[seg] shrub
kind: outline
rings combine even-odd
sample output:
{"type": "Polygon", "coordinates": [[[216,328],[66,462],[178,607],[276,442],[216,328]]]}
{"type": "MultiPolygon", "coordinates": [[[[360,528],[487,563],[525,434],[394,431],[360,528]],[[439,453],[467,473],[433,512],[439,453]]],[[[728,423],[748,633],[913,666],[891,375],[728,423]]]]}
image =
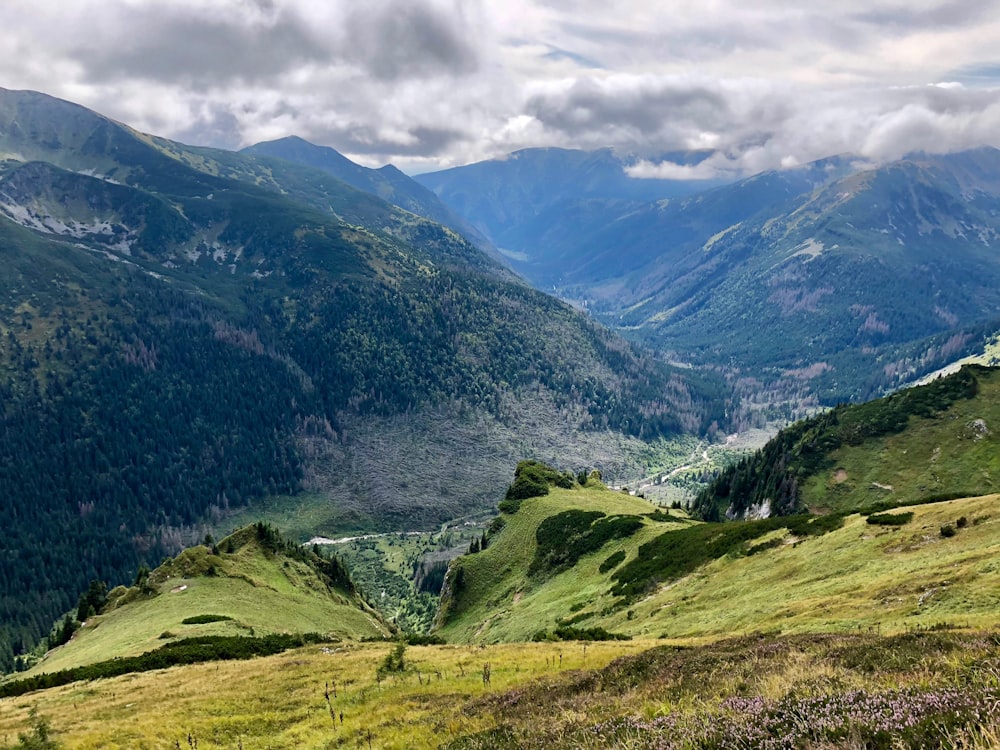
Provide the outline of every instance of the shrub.
{"type": "Polygon", "coordinates": [[[515,472],[515,479],[506,492],[505,500],[522,500],[548,494],[551,485],[566,489],[570,489],[574,486],[575,478],[572,474],[560,472],[553,468],[541,462],[530,460],[518,462],[515,472]]]}
{"type": "Polygon", "coordinates": [[[397,674],[406,671],[405,652],[408,643],[404,642],[398,642],[393,648],[385,657],[377,669],[377,675],[379,680],[387,674],[397,674]]]}
{"type": "Polygon", "coordinates": [[[536,531],[537,550],[529,568],[529,575],[540,573],[556,573],[572,566],[584,555],[597,551],[612,539],[627,538],[644,525],[640,517],[634,516],[619,516],[607,517],[601,511],[585,511],[573,509],[545,518],[536,531]]]}
{"type": "MultiPolygon", "coordinates": [[[[729,523],[706,523],[666,532],[641,546],[636,557],[616,571],[612,577],[616,582],[612,590],[613,595],[633,599],[643,595],[657,586],[662,581],[675,580],[692,572],[702,565],[730,554],[752,553],[762,551],[746,545],[768,533],[785,528],[794,536],[819,536],[841,527],[845,519],[838,513],[825,516],[780,516],[767,519],[729,523]]],[[[766,549],[770,541],[757,546],[766,549]]]]}
{"type": "Polygon", "coordinates": [[[940,536],[944,538],[949,538],[955,536],[957,532],[954,526],[947,524],[940,527],[940,536]]]}
{"type": "Polygon", "coordinates": [[[644,514],[647,518],[657,522],[681,522],[680,518],[673,516],[661,509],[658,509],[652,512],[644,514]]]}
{"type": "Polygon", "coordinates": [[[137,656],[116,658],[111,660],[50,673],[46,673],[0,684],[0,698],[22,695],[28,692],[64,685],[77,681],[112,677],[180,665],[222,660],[239,660],[271,655],[309,644],[330,642],[328,638],[314,633],[300,634],[273,634],[259,638],[240,636],[207,636],[184,639],[163,645],[159,648],[137,656]]]}
{"type": "Polygon", "coordinates": [[[404,636],[406,644],[414,646],[440,645],[444,645],[448,642],[438,635],[430,634],[423,634],[409,633],[404,636]]]}
{"type": "Polygon", "coordinates": [[[57,750],[61,746],[51,736],[52,732],[51,721],[46,717],[39,715],[36,707],[32,707],[28,713],[32,728],[30,733],[21,733],[18,738],[19,742],[10,749],[12,750],[57,750]]]}
{"type": "Polygon", "coordinates": [[[522,501],[518,499],[506,499],[506,498],[498,503],[498,508],[501,513],[505,513],[511,515],[515,514],[519,509],[522,501]]]}
{"type": "Polygon", "coordinates": [[[547,483],[543,481],[537,481],[536,477],[528,476],[516,478],[513,484],[510,485],[505,495],[505,500],[520,500],[547,495],[550,491],[547,483]]]}
{"type": "Polygon", "coordinates": [[[624,551],[620,550],[611,555],[602,562],[599,568],[599,573],[605,573],[617,567],[620,563],[624,561],[626,554],[624,551]]]}
{"type": "Polygon", "coordinates": [[[539,631],[532,636],[532,641],[538,642],[545,641],[595,641],[630,640],[631,636],[610,632],[601,627],[587,628],[578,628],[570,626],[560,626],[550,633],[546,631],[539,631]]]}
{"type": "Polygon", "coordinates": [[[233,618],[225,615],[203,614],[188,617],[182,620],[182,624],[206,624],[215,622],[228,621],[232,620],[233,618]]]}
{"type": "Polygon", "coordinates": [[[487,535],[491,538],[497,534],[506,526],[506,520],[499,516],[492,519],[487,529],[487,535]]]}
{"type": "Polygon", "coordinates": [[[893,526],[901,526],[910,522],[914,516],[913,512],[906,512],[902,513],[894,514],[886,513],[869,515],[865,522],[872,525],[893,526]]]}
{"type": "Polygon", "coordinates": [[[784,544],[784,540],[780,538],[777,538],[751,546],[747,549],[746,554],[748,557],[768,550],[776,548],[784,544]]]}

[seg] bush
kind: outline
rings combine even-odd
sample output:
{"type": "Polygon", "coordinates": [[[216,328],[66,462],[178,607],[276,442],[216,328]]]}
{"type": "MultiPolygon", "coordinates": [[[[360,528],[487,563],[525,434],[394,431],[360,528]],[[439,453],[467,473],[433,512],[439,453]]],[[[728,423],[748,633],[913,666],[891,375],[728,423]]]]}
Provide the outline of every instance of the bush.
{"type": "Polygon", "coordinates": [[[680,518],[673,516],[661,509],[658,509],[652,512],[644,514],[647,518],[657,522],[681,522],[680,518]]]}
{"type": "Polygon", "coordinates": [[[537,550],[529,568],[529,575],[540,573],[553,574],[571,567],[584,555],[600,550],[605,544],[613,539],[627,538],[643,526],[642,519],[636,516],[619,516],[607,517],[600,511],[569,510],[544,519],[536,531],[537,550]]]}
{"type": "Polygon", "coordinates": [[[522,501],[518,499],[503,499],[498,504],[498,509],[501,513],[505,513],[511,515],[515,514],[519,509],[522,501]]]}
{"type": "Polygon", "coordinates": [[[872,525],[893,526],[901,526],[910,522],[914,516],[913,512],[906,512],[902,513],[894,514],[886,513],[869,515],[865,522],[872,525]]]}
{"type": "Polygon", "coordinates": [[[55,672],[41,674],[23,679],[0,684],[0,698],[22,695],[35,690],[52,688],[78,681],[112,677],[181,665],[212,661],[248,659],[257,656],[267,656],[309,644],[330,642],[326,637],[313,633],[300,634],[273,634],[259,638],[240,636],[207,636],[183,639],[137,656],[116,658],[111,660],[55,672]]]}
{"type": "Polygon", "coordinates": [[[204,614],[188,617],[182,620],[182,624],[206,624],[215,622],[228,621],[232,620],[234,618],[224,615],[204,614]]]}
{"type": "Polygon", "coordinates": [[[610,632],[601,627],[587,628],[579,628],[568,626],[560,626],[550,633],[544,630],[536,632],[532,637],[532,641],[538,642],[547,641],[619,641],[630,640],[631,636],[610,632]]]}
{"type": "Polygon", "coordinates": [[[491,538],[498,534],[506,525],[506,520],[499,516],[492,519],[487,529],[487,535],[491,538]]]}
{"type": "Polygon", "coordinates": [[[954,526],[947,524],[940,527],[940,536],[944,538],[949,538],[955,536],[957,532],[954,526]]]}
{"type": "Polygon", "coordinates": [[[404,636],[406,644],[414,646],[444,645],[448,642],[440,636],[431,634],[426,635],[422,634],[409,633],[404,636]]]}
{"type": "Polygon", "coordinates": [[[405,652],[407,646],[407,642],[399,642],[393,648],[385,657],[377,670],[377,676],[379,680],[387,674],[397,674],[406,671],[405,652]]]}
{"type": "Polygon", "coordinates": [[[51,721],[46,717],[39,715],[36,707],[32,707],[28,713],[32,728],[30,733],[19,733],[18,743],[9,750],[57,750],[60,746],[51,736],[52,732],[51,721]]]}
{"type": "Polygon", "coordinates": [[[599,573],[605,573],[617,567],[620,563],[624,561],[626,554],[624,551],[620,550],[611,555],[602,562],[599,568],[599,573]]]}
{"type": "Polygon", "coordinates": [[[549,493],[549,487],[554,485],[566,489],[570,489],[576,484],[573,474],[560,472],[546,464],[536,461],[526,460],[519,462],[515,471],[515,479],[506,492],[505,500],[522,500],[534,497],[543,496],[549,493]]]}
{"type": "Polygon", "coordinates": [[[636,557],[616,571],[612,577],[616,582],[612,590],[613,594],[629,600],[642,596],[661,582],[675,580],[692,572],[702,565],[730,554],[751,554],[770,548],[768,542],[758,545],[759,549],[747,546],[766,534],[785,528],[794,536],[819,536],[841,527],[845,520],[838,513],[824,516],[782,516],[759,520],[728,523],[705,523],[666,532],[641,546],[636,557]]]}
{"type": "Polygon", "coordinates": [[[547,495],[549,492],[549,487],[547,483],[543,481],[537,481],[534,477],[529,476],[525,477],[518,477],[505,493],[505,500],[522,500],[547,495]]]}

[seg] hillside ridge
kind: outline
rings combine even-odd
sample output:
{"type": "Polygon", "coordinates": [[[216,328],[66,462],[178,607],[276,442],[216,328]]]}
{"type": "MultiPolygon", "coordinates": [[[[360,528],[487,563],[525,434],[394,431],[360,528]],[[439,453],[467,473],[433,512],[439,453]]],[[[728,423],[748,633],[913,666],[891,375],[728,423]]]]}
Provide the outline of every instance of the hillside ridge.
{"type": "Polygon", "coordinates": [[[287,541],[268,525],[259,523],[242,528],[217,542],[211,541],[188,548],[151,571],[140,567],[132,587],[118,586],[108,591],[98,613],[90,612],[68,642],[49,651],[28,674],[59,671],[117,658],[135,656],[193,638],[315,633],[331,639],[353,639],[387,637],[393,632],[356,589],[346,568],[338,559],[287,541]]]}

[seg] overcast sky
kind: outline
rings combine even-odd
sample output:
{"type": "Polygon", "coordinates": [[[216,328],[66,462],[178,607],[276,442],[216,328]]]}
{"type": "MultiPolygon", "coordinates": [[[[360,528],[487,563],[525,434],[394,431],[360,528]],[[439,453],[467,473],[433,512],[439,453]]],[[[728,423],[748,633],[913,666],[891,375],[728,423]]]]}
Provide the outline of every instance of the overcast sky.
{"type": "Polygon", "coordinates": [[[644,0],[4,0],[0,6],[0,87],[34,89],[80,103],[143,130],[194,144],[235,148],[291,134],[334,148],[371,167],[389,162],[414,173],[481,160],[529,146],[611,147],[645,157],[635,175],[697,177],[719,171],[756,172],[850,151],[880,161],[914,150],[952,150],[983,144],[1000,146],[1000,0],[839,0],[835,3],[717,0],[651,2],[644,0]],[[711,148],[718,153],[693,171],[656,158],[665,151],[711,148]]]}

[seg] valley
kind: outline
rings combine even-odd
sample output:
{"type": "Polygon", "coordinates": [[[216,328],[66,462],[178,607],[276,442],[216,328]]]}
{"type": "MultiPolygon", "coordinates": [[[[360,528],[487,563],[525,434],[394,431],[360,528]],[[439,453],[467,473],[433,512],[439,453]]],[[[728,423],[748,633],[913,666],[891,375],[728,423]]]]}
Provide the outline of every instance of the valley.
{"type": "Polygon", "coordinates": [[[943,155],[917,154],[889,164],[875,165],[847,154],[792,168],[761,173],[720,186],[687,185],[693,194],[678,194],[661,185],[659,196],[627,197],[629,190],[609,180],[597,194],[586,180],[562,184],[563,176],[573,174],[571,161],[546,154],[476,164],[417,177],[457,211],[475,222],[498,246],[511,248],[510,264],[538,287],[572,301],[612,328],[678,361],[725,368],[736,378],[756,378],[759,392],[771,388],[800,401],[808,393],[825,405],[870,399],[913,380],[971,352],[996,331],[996,258],[990,247],[996,234],[997,171],[1000,151],[984,148],[943,155]],[[519,161],[535,163],[534,171],[522,170],[508,194],[496,188],[498,172],[515,169],[519,161]],[[545,191],[550,184],[559,201],[525,201],[523,196],[545,191]],[[477,195],[491,196],[492,213],[468,199],[477,195]]]}
{"type": "Polygon", "coordinates": [[[648,441],[707,430],[724,419],[726,385],[712,373],[684,373],[620,339],[557,300],[535,291],[454,231],[354,189],[324,171],[267,156],[191,147],[136,131],[79,106],[37,93],[0,90],[0,149],[9,156],[0,172],[4,208],[0,221],[8,270],[0,279],[5,407],[0,442],[5,467],[0,486],[12,502],[1,508],[8,534],[0,579],[0,668],[10,669],[14,656],[31,650],[89,580],[128,581],[140,563],[154,563],[214,529],[228,532],[223,519],[284,499],[309,505],[312,534],[432,528],[450,519],[492,508],[511,468],[525,453],[600,467],[610,475],[641,475],[648,441]]]}

